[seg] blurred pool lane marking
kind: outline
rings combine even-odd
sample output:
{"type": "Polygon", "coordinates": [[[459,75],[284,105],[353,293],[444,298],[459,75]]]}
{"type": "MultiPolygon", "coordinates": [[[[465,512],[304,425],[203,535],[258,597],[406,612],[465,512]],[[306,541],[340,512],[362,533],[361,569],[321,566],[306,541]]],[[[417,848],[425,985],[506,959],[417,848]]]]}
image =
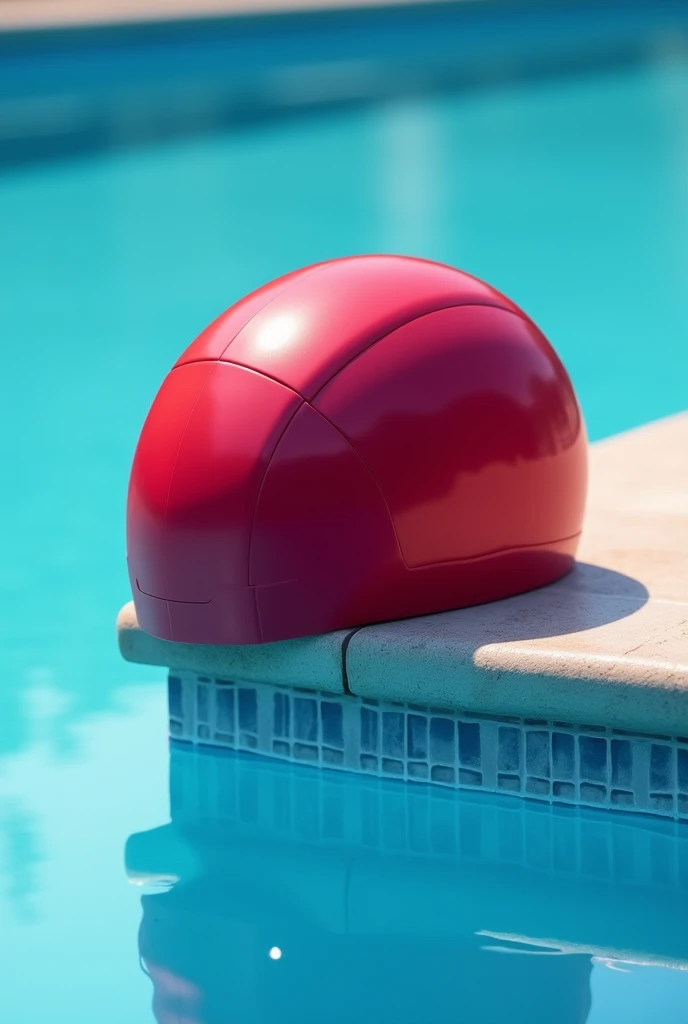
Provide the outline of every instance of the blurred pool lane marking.
{"type": "MultiPolygon", "coordinates": [[[[375,171],[374,181],[380,191],[379,201],[385,216],[383,251],[438,258],[445,228],[442,218],[446,205],[443,172],[447,165],[441,145],[446,138],[446,125],[442,123],[443,109],[433,97],[404,97],[379,104],[376,115],[379,130],[376,135],[379,169],[375,171]]],[[[460,189],[460,166],[452,168],[452,190],[460,189]]]]}

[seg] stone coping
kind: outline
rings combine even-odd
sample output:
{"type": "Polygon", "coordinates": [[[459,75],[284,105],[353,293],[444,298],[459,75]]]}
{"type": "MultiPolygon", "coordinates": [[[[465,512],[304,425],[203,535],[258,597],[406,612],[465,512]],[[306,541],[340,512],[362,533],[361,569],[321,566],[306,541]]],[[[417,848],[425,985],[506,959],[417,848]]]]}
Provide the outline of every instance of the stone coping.
{"type": "Polygon", "coordinates": [[[195,645],[157,639],[143,632],[138,625],[133,601],[122,608],[117,620],[117,628],[120,651],[126,660],[144,664],[165,666],[179,670],[191,671],[203,676],[250,682],[268,682],[334,693],[343,693],[343,643],[351,631],[337,631],[332,633],[272,644],[237,646],[195,645]]]}
{"type": "Polygon", "coordinates": [[[333,692],[349,691],[358,696],[482,714],[596,725],[661,735],[688,736],[688,415],[682,413],[590,446],[590,491],[579,564],[570,576],[552,585],[517,597],[472,608],[263,646],[227,647],[175,644],[148,636],[139,629],[132,604],[124,606],[118,619],[119,645],[125,659],[238,680],[275,683],[333,692]]]}

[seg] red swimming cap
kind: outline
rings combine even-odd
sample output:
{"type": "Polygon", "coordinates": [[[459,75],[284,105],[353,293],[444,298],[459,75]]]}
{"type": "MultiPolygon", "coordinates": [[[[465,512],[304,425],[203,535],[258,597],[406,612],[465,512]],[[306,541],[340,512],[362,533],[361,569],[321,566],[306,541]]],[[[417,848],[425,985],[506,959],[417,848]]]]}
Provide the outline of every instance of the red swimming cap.
{"type": "Polygon", "coordinates": [[[455,269],[427,261],[395,256],[362,256],[323,263],[280,278],[230,307],[195,340],[165,379],[146,420],[135,455],[128,498],[128,563],[140,627],[157,637],[190,643],[249,644],[273,641],[470,605],[512,595],[552,581],[571,570],[581,528],[586,490],[586,436],[580,410],[567,373],[548,341],[522,311],[489,286],[455,269]]]}

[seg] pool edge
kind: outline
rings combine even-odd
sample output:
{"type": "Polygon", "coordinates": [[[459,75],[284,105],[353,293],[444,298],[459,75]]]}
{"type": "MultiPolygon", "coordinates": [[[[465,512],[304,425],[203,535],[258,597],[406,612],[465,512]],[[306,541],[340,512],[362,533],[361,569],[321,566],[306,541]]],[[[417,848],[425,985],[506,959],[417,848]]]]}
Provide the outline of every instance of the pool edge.
{"type": "MultiPolygon", "coordinates": [[[[688,458],[688,416],[685,412],[591,445],[591,486],[579,566],[570,576],[545,588],[484,606],[360,628],[346,645],[346,678],[352,695],[463,711],[597,725],[661,735],[688,735],[688,458]]],[[[233,679],[295,686],[343,694],[342,647],[348,631],[263,646],[238,648],[168,643],[148,636],[139,629],[132,603],[120,612],[117,629],[121,653],[127,660],[233,679]]]]}

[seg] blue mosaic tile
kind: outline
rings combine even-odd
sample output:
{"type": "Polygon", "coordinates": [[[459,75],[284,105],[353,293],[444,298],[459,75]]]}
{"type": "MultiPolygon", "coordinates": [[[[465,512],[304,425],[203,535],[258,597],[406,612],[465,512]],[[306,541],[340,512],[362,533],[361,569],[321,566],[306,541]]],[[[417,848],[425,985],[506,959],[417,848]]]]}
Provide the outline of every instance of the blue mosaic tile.
{"type": "Polygon", "coordinates": [[[209,720],[209,686],[204,684],[197,684],[197,702],[196,713],[198,721],[207,723],[209,720]]]}
{"type": "Polygon", "coordinates": [[[458,725],[459,745],[459,760],[461,765],[467,767],[481,769],[481,741],[480,724],[477,722],[465,722],[459,721],[458,725]]]}
{"type": "Polygon", "coordinates": [[[452,719],[441,717],[432,717],[430,721],[430,758],[432,762],[441,762],[447,764],[453,764],[455,759],[455,725],[452,719]]]}
{"type": "Polygon", "coordinates": [[[632,746],[630,740],[623,740],[613,739],[611,742],[611,752],[612,784],[617,787],[622,788],[631,788],[633,775],[633,759],[632,746]]]}
{"type": "Polygon", "coordinates": [[[633,792],[615,789],[611,793],[611,803],[618,806],[633,806],[635,802],[633,792]]]}
{"type": "Polygon", "coordinates": [[[382,713],[382,749],[383,755],[393,758],[403,758],[404,754],[404,714],[400,712],[388,712],[386,711],[382,713]]]}
{"type": "Polygon", "coordinates": [[[688,795],[679,795],[678,800],[678,812],[681,817],[688,818],[688,795]]]}
{"type": "Polygon", "coordinates": [[[553,784],[553,796],[557,799],[563,800],[568,802],[572,802],[576,800],[576,788],[575,784],[569,782],[555,781],[553,784]]]}
{"type": "Polygon", "coordinates": [[[199,724],[197,731],[197,735],[200,740],[206,740],[210,738],[210,730],[208,724],[199,724]]]}
{"type": "Polygon", "coordinates": [[[303,761],[309,761],[313,762],[318,760],[318,750],[317,746],[309,744],[295,742],[293,745],[293,755],[295,759],[303,761]]]}
{"type": "Polygon", "coordinates": [[[241,733],[239,737],[239,743],[242,748],[249,749],[257,749],[257,738],[254,734],[248,733],[241,733]]]}
{"type": "Polygon", "coordinates": [[[604,738],[580,735],[579,738],[580,778],[589,781],[607,781],[607,742],[604,738]]]}
{"type": "Polygon", "coordinates": [[[460,769],[458,774],[459,784],[467,786],[482,786],[483,778],[482,773],[466,769],[460,769]]]}
{"type": "Polygon", "coordinates": [[[585,803],[598,804],[606,803],[607,798],[607,792],[605,787],[588,783],[580,783],[580,800],[585,803]]]}
{"type": "Polygon", "coordinates": [[[669,746],[652,744],[650,752],[650,786],[652,790],[666,792],[672,790],[674,785],[672,757],[673,751],[669,746]]]}
{"type": "Polygon", "coordinates": [[[233,733],[227,733],[219,731],[214,732],[214,739],[218,745],[228,746],[233,747],[235,743],[235,738],[233,733]]]}
{"type": "Polygon", "coordinates": [[[665,794],[650,794],[650,805],[651,809],[669,814],[673,813],[674,805],[673,795],[665,794]]]}
{"type": "Polygon", "coordinates": [[[288,694],[281,692],[275,692],[273,702],[273,734],[277,737],[284,738],[290,736],[290,699],[288,694]]]}
{"type": "Polygon", "coordinates": [[[378,721],[379,717],[378,712],[363,705],[360,715],[360,741],[362,750],[368,752],[377,752],[379,748],[378,725],[378,721]]]}
{"type": "Polygon", "coordinates": [[[238,692],[239,720],[240,729],[246,732],[257,733],[257,695],[255,689],[248,689],[240,688],[238,692]]]}
{"type": "Polygon", "coordinates": [[[341,749],[344,745],[343,732],[343,709],[341,704],[322,701],[321,706],[322,742],[328,746],[341,749]]]}
{"type": "Polygon", "coordinates": [[[279,756],[288,757],[290,754],[290,744],[282,740],[273,740],[273,752],[279,756]]]}
{"type": "Polygon", "coordinates": [[[428,735],[427,717],[413,714],[408,714],[407,719],[407,756],[412,759],[419,760],[423,760],[427,758],[428,754],[428,735]]]}
{"type": "Polygon", "coordinates": [[[535,794],[543,796],[549,796],[550,792],[550,780],[528,777],[526,781],[526,794],[535,794]]]}
{"type": "Polygon", "coordinates": [[[226,687],[219,687],[216,693],[216,727],[218,731],[225,733],[233,734],[235,730],[235,695],[233,689],[226,687]]]}
{"type": "Polygon", "coordinates": [[[360,766],[363,771],[377,773],[378,769],[378,758],[375,756],[364,754],[360,754],[360,766]]]}
{"type": "Polygon", "coordinates": [[[575,776],[575,737],[569,733],[553,732],[551,745],[552,751],[552,774],[555,779],[562,780],[573,780],[575,776]]]}
{"type": "Polygon", "coordinates": [[[453,768],[442,765],[434,765],[431,770],[431,777],[432,781],[448,784],[454,784],[455,780],[455,772],[453,768]]]}
{"type": "Polygon", "coordinates": [[[548,732],[528,730],[526,734],[526,767],[528,774],[543,778],[550,778],[550,737],[548,732]]]}
{"type": "Polygon", "coordinates": [[[498,760],[497,767],[499,772],[519,772],[521,768],[521,729],[510,727],[499,727],[498,732],[498,760]]]}
{"type": "Polygon", "coordinates": [[[294,738],[309,743],[316,743],[318,738],[318,705],[315,699],[302,697],[298,697],[293,699],[293,724],[294,738]]]}
{"type": "Polygon", "coordinates": [[[514,792],[520,792],[521,786],[521,779],[519,775],[499,774],[497,781],[498,789],[514,792]]]}
{"type": "Polygon", "coordinates": [[[179,737],[183,734],[184,729],[182,723],[171,719],[169,723],[169,730],[171,735],[179,737]]]}
{"type": "Polygon", "coordinates": [[[400,775],[404,775],[404,763],[400,760],[382,757],[382,770],[385,774],[400,775]]]}
{"type": "Polygon", "coordinates": [[[421,779],[428,779],[428,767],[427,763],[417,762],[409,762],[408,765],[407,770],[409,777],[421,779]]]}
{"type": "Polygon", "coordinates": [[[681,792],[688,794],[688,749],[679,748],[677,751],[677,765],[678,787],[681,792]]]}
{"type": "Polygon", "coordinates": [[[180,678],[175,676],[170,675],[168,679],[168,704],[170,716],[179,719],[183,717],[182,690],[182,683],[180,678]]]}
{"type": "Polygon", "coordinates": [[[328,765],[339,766],[343,765],[344,759],[343,751],[338,749],[332,749],[327,747],[323,747],[322,752],[322,757],[323,763],[328,765]]]}

